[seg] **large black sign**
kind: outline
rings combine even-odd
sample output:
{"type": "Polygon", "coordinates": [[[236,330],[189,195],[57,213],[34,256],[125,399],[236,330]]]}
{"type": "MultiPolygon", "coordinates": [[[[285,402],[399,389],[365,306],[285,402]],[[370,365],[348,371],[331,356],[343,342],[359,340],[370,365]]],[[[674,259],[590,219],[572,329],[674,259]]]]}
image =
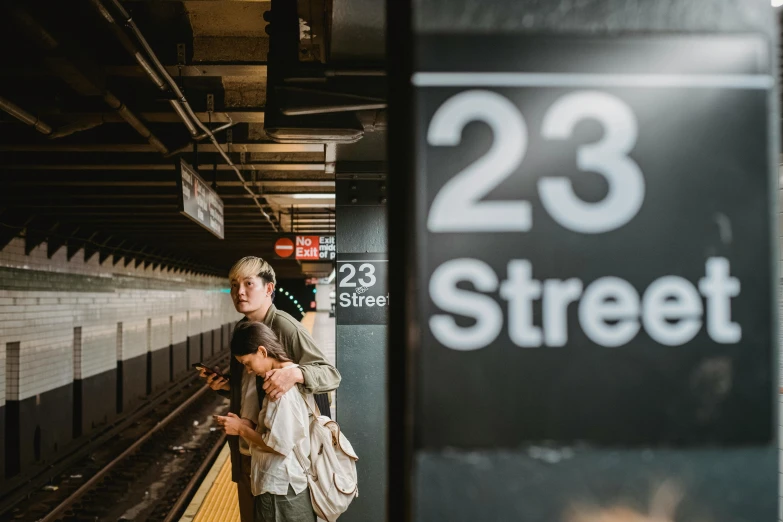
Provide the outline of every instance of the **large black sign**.
{"type": "Polygon", "coordinates": [[[417,181],[419,248],[422,276],[418,297],[422,314],[416,390],[416,444],[419,448],[512,446],[537,441],[646,444],[768,443],[773,435],[774,282],[771,187],[776,186],[770,153],[770,57],[763,40],[750,37],[663,37],[612,39],[556,39],[438,34],[419,37],[416,42],[417,181]]]}
{"type": "Polygon", "coordinates": [[[388,263],[386,254],[352,253],[339,253],[337,261],[336,313],[337,323],[343,325],[359,324],[366,325],[372,324],[383,325],[387,324],[387,316],[390,298],[387,286],[387,267],[388,263]]]}
{"type": "Polygon", "coordinates": [[[179,165],[177,183],[178,181],[180,212],[211,232],[220,239],[224,239],[223,201],[211,187],[197,174],[195,169],[185,161],[181,159],[179,165]]]}

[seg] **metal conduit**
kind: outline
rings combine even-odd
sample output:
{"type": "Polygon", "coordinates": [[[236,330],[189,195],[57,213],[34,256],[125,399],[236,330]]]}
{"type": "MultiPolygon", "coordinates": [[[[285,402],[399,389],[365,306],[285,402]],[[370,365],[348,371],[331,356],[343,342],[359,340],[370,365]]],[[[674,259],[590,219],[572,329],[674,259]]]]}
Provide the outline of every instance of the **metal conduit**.
{"type": "Polygon", "coordinates": [[[32,126],[39,132],[47,136],[51,139],[56,139],[96,127],[103,123],[102,119],[96,119],[88,121],[79,121],[66,125],[54,130],[45,122],[5,98],[0,97],[0,109],[15,117],[27,125],[32,126]]]}
{"type": "MultiPolygon", "coordinates": [[[[136,45],[132,42],[100,0],[90,0],[93,5],[107,22],[110,24],[112,31],[128,53],[134,57],[137,62],[153,82],[160,90],[164,91],[168,90],[168,86],[155,71],[136,45]]],[[[200,141],[207,137],[206,133],[199,134],[195,126],[184,111],[178,100],[170,100],[171,105],[183,121],[195,141],[200,141]]],[[[229,117],[229,123],[213,130],[212,132],[217,133],[230,127],[234,124],[229,117]]],[[[169,152],[169,156],[173,155],[177,152],[169,152]]]]}
{"type": "MultiPolygon", "coordinates": [[[[211,141],[225,161],[233,170],[245,189],[268,222],[277,233],[277,226],[258,200],[259,196],[251,189],[239,170],[219,144],[212,131],[202,123],[190,106],[186,98],[160,61],[131,17],[118,0],[110,0],[123,19],[125,24],[133,33],[162,77],[170,87],[176,98],[172,101],[172,105],[192,134],[196,135],[191,129],[194,122],[211,141]]],[[[99,4],[100,0],[93,0],[99,4]]]]}
{"type": "Polygon", "coordinates": [[[159,76],[155,72],[149,63],[139,51],[133,43],[117,24],[111,14],[99,0],[90,0],[93,5],[107,22],[109,22],[112,31],[123,46],[136,60],[137,62],[158,87],[160,90],[166,90],[167,86],[159,76]]]}
{"type": "Polygon", "coordinates": [[[64,125],[53,132],[49,136],[50,139],[55,139],[67,136],[79,132],[91,129],[102,125],[104,122],[103,118],[99,116],[92,119],[79,121],[64,125]]]}
{"type": "Polygon", "coordinates": [[[53,132],[51,126],[42,121],[37,117],[26,111],[9,100],[3,97],[0,97],[0,109],[6,112],[20,121],[35,128],[39,132],[45,135],[49,135],[53,132]]]}
{"type": "MultiPolygon", "coordinates": [[[[168,149],[144,124],[133,112],[110,91],[105,90],[101,98],[124,120],[152,145],[156,149],[164,155],[168,153],[168,149]]],[[[27,13],[21,10],[15,10],[14,13],[18,19],[29,28],[29,33],[37,38],[41,45],[45,48],[53,51],[60,47],[59,42],[50,34],[31,16],[27,13]]],[[[93,82],[88,76],[88,81],[93,82]]]]}
{"type": "Polygon", "coordinates": [[[128,109],[126,105],[117,98],[110,91],[105,91],[103,95],[103,100],[143,137],[154,147],[164,155],[168,153],[168,149],[135,115],[133,112],[128,109]]]}

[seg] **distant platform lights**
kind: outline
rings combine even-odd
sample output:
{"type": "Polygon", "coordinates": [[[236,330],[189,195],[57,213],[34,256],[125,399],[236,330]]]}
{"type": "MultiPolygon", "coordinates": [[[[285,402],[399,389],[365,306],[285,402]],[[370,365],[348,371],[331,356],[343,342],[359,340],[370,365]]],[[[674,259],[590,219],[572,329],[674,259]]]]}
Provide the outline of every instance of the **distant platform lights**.
{"type": "Polygon", "coordinates": [[[283,293],[287,296],[289,297],[289,298],[297,308],[304,317],[305,313],[305,312],[303,308],[299,303],[294,297],[293,294],[292,294],[280,287],[279,289],[278,287],[278,292],[283,293]]]}

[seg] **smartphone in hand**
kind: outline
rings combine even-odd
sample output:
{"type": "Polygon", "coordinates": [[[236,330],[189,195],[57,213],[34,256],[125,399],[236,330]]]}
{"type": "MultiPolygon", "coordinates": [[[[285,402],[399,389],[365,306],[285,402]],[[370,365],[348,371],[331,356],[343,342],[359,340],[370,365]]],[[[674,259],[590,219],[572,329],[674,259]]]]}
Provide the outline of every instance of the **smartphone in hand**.
{"type": "Polygon", "coordinates": [[[218,371],[212,368],[211,368],[200,362],[198,362],[191,365],[194,369],[201,370],[203,369],[207,374],[213,374],[219,377],[223,377],[223,375],[218,371]]]}

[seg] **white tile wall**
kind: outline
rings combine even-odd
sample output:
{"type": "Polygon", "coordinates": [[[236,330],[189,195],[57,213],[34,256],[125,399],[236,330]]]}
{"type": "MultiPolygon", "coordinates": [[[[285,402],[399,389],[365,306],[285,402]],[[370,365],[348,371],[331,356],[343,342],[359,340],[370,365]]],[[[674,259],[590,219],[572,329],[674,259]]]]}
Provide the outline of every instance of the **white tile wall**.
{"type": "Polygon", "coordinates": [[[171,335],[170,316],[160,316],[151,318],[150,323],[150,339],[148,348],[150,351],[154,351],[168,347],[171,342],[171,335]]]}
{"type": "Polygon", "coordinates": [[[82,326],[82,347],[81,378],[85,379],[116,368],[117,354],[117,323],[105,324],[82,326]]]}
{"type": "Polygon", "coordinates": [[[56,272],[105,278],[106,284],[62,290],[14,290],[0,288],[0,406],[7,400],[20,400],[70,383],[74,377],[87,378],[116,367],[117,356],[127,359],[186,340],[189,330],[196,334],[242,318],[235,311],[229,295],[219,290],[229,285],[225,279],[175,271],[135,268],[134,263],[113,265],[111,258],[100,264],[96,255],[86,264],[80,254],[67,262],[64,247],[49,260],[46,256],[46,244],[41,245],[28,256],[24,256],[24,239],[16,238],[0,252],[0,266],[27,270],[39,285],[46,273],[56,272]],[[19,374],[13,383],[7,380],[6,343],[20,343],[19,374]],[[74,359],[74,327],[81,328],[81,359],[74,359]],[[201,318],[201,310],[208,310],[207,317],[220,317],[214,324],[201,318]],[[123,322],[123,333],[119,346],[117,339],[117,322],[123,322]],[[158,290],[148,283],[152,280],[165,280],[158,290]],[[112,278],[123,278],[122,287],[113,287],[112,278]],[[129,277],[139,281],[139,288],[130,288],[129,277]],[[196,312],[192,321],[188,322],[187,311],[196,312]],[[105,292],[106,287],[116,289],[105,292]]]}
{"type": "Polygon", "coordinates": [[[187,315],[188,319],[188,336],[193,336],[198,334],[205,330],[202,327],[202,310],[190,310],[187,315]]]}
{"type": "Polygon", "coordinates": [[[172,345],[187,341],[188,329],[188,312],[180,312],[172,316],[172,345]]]}
{"type": "Polygon", "coordinates": [[[214,329],[212,318],[212,310],[210,308],[201,310],[201,324],[204,331],[209,331],[214,329]]]}
{"type": "Polygon", "coordinates": [[[123,322],[123,335],[122,352],[118,360],[128,360],[146,354],[148,347],[147,318],[123,322]]]}
{"type": "Polygon", "coordinates": [[[73,378],[73,333],[71,327],[62,331],[45,333],[46,336],[20,343],[19,380],[18,392],[15,396],[9,394],[7,400],[21,400],[49,390],[64,386],[72,382],[73,378]]]}

